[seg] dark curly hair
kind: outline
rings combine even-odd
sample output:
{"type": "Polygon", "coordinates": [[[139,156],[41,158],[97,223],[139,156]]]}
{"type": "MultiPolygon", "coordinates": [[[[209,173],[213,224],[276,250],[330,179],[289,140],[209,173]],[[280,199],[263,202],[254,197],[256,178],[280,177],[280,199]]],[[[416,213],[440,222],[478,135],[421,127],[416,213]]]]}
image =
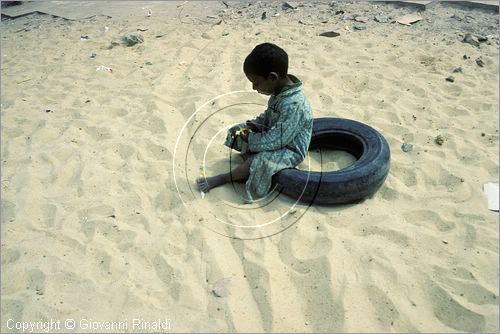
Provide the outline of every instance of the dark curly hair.
{"type": "Polygon", "coordinates": [[[246,58],[243,65],[244,72],[266,77],[272,72],[276,72],[280,77],[284,77],[287,75],[288,67],[288,55],[283,49],[272,43],[263,43],[256,46],[246,58]]]}

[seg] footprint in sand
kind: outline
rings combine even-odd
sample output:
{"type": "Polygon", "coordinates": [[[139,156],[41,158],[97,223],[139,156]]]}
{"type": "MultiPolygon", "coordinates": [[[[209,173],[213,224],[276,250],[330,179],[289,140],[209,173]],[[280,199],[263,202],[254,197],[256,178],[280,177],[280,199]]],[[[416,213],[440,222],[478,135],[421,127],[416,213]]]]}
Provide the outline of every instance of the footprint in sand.
{"type": "Polygon", "coordinates": [[[173,299],[177,301],[179,300],[180,288],[181,287],[176,276],[174,268],[168,264],[166,260],[162,256],[158,254],[153,259],[153,265],[156,273],[160,280],[165,284],[168,289],[168,293],[173,299]]]}
{"type": "Polygon", "coordinates": [[[484,316],[473,311],[463,306],[445,290],[429,278],[426,284],[426,292],[431,303],[435,317],[445,325],[458,331],[469,332],[484,332],[486,322],[484,316]]]}
{"type": "Polygon", "coordinates": [[[334,295],[332,288],[332,279],[330,275],[330,260],[328,255],[332,246],[330,238],[319,237],[315,239],[311,248],[316,249],[315,254],[313,258],[298,258],[294,255],[295,249],[292,244],[293,240],[293,233],[283,233],[278,246],[280,258],[294,273],[291,278],[296,287],[297,292],[304,303],[304,317],[314,331],[329,331],[331,332],[342,331],[344,323],[344,316],[345,312],[342,300],[334,295]]]}
{"type": "Polygon", "coordinates": [[[11,223],[15,221],[16,211],[16,205],[13,203],[2,198],[1,203],[1,213],[2,211],[1,218],[1,223],[11,223]]]}

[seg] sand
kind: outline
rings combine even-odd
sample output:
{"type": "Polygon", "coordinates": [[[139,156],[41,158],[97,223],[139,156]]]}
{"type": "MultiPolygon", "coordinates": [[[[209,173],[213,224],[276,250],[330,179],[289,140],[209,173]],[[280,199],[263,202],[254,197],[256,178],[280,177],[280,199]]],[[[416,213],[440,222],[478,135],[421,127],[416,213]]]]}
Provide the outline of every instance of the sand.
{"type": "MultiPolygon", "coordinates": [[[[294,11],[281,9],[281,3],[236,3],[180,2],[127,4],[121,14],[70,21],[41,14],[1,21],[1,256],[1,332],[17,332],[23,324],[54,320],[50,332],[159,332],[496,332],[499,328],[498,212],[488,211],[483,183],[498,182],[499,114],[498,13],[436,4],[421,14],[424,19],[410,26],[372,21],[374,16],[381,13],[394,19],[415,12],[415,8],[372,3],[307,4],[294,11]],[[255,45],[267,41],[279,44],[290,56],[289,72],[301,78],[316,117],[344,117],[367,123],[382,133],[391,146],[391,172],[381,189],[371,198],[356,204],[332,206],[303,205],[280,194],[262,204],[242,205],[242,185],[227,185],[213,190],[202,199],[192,184],[202,168],[211,176],[240,161],[222,145],[226,127],[262,112],[267,98],[253,92],[242,71],[242,61],[255,45]],[[121,35],[141,29],[145,42],[131,47],[109,45],[121,35]],[[355,30],[353,20],[344,20],[339,12],[369,17],[365,30],[355,30]],[[478,48],[461,41],[469,31],[489,36],[478,48]],[[322,31],[339,31],[338,38],[319,37],[322,31]],[[409,153],[400,149],[403,143],[414,145],[409,153]],[[112,68],[112,72],[95,70],[101,65],[112,68]],[[67,327],[66,320],[75,319],[75,328],[67,327]],[[434,141],[439,134],[445,140],[440,146],[434,141]],[[475,63],[480,56],[485,66],[475,63]],[[444,80],[452,74],[454,82],[444,80]]],[[[344,152],[326,152],[325,170],[334,170],[352,162],[344,152]]],[[[313,152],[300,167],[318,169],[318,155],[313,152]]]]}

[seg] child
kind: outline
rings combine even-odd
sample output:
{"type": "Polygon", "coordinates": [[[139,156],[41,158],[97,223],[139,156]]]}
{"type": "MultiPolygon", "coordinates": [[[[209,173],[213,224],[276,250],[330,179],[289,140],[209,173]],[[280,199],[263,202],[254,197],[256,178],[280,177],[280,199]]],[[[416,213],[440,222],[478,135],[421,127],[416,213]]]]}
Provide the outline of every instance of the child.
{"type": "Polygon", "coordinates": [[[251,53],[245,58],[243,69],[246,76],[253,85],[253,89],[262,94],[271,95],[268,104],[267,110],[256,118],[234,126],[229,130],[225,145],[242,153],[244,162],[229,173],[225,173],[210,177],[201,177],[196,180],[199,190],[206,193],[213,188],[234,181],[246,181],[247,204],[256,199],[263,197],[268,193],[271,187],[273,175],[283,169],[293,168],[303,161],[307,153],[311,138],[313,121],[311,108],[302,91],[303,84],[295,76],[287,74],[288,68],[288,56],[284,50],[272,43],[264,43],[255,47],[251,53]]]}

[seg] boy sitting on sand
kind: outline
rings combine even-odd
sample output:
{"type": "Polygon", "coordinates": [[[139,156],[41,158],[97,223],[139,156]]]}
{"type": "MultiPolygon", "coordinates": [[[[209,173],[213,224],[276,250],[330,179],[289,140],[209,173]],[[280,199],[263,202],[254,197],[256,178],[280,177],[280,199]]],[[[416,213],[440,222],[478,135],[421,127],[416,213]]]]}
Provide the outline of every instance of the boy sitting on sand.
{"type": "Polygon", "coordinates": [[[255,199],[263,197],[268,193],[271,187],[273,175],[283,169],[293,168],[303,161],[307,153],[311,138],[313,124],[311,107],[302,91],[303,83],[293,75],[288,75],[288,55],[282,48],[270,43],[264,43],[255,47],[251,53],[245,58],[243,69],[245,74],[257,92],[271,96],[268,102],[267,110],[256,118],[234,126],[229,130],[225,145],[242,153],[244,163],[240,165],[230,172],[210,177],[201,177],[196,180],[199,190],[206,193],[213,188],[234,181],[238,182],[246,181],[247,202],[251,202],[255,199]]]}

